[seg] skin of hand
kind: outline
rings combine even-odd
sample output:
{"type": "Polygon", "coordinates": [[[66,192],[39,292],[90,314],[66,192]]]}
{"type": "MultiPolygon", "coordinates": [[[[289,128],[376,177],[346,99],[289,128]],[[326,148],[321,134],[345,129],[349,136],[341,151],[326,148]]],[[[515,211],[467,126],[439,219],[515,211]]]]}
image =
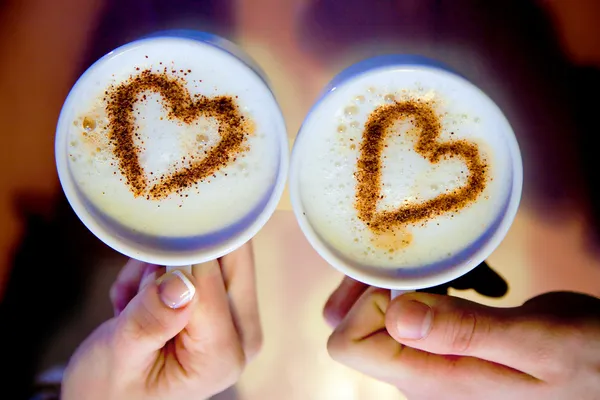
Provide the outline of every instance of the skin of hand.
{"type": "Polygon", "coordinates": [[[332,358],[349,367],[395,386],[411,400],[448,399],[453,400],[492,399],[600,399],[600,300],[583,294],[562,292],[547,293],[529,300],[521,306],[512,308],[492,308],[455,297],[416,293],[404,294],[391,301],[389,291],[367,286],[346,277],[329,299],[324,310],[325,319],[335,328],[328,342],[328,349],[332,358]]]}
{"type": "Polygon", "coordinates": [[[68,365],[63,382],[62,399],[90,400],[183,399],[205,399],[228,388],[236,382],[245,366],[259,351],[262,341],[256,293],[254,264],[251,245],[247,244],[219,260],[193,266],[191,277],[180,271],[161,274],[162,268],[131,259],[122,270],[111,290],[111,298],[115,311],[115,317],[102,324],[81,344],[68,365]]]}

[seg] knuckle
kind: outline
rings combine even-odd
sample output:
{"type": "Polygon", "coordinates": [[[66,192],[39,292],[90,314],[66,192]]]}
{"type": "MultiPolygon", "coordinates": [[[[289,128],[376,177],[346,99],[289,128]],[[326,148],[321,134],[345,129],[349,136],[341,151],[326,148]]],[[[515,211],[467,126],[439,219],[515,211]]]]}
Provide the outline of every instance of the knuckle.
{"type": "Polygon", "coordinates": [[[137,316],[125,319],[122,313],[115,321],[115,333],[113,336],[113,347],[118,350],[123,350],[129,347],[130,343],[139,341],[142,338],[144,330],[144,324],[137,316]]]}
{"type": "Polygon", "coordinates": [[[241,371],[245,367],[247,358],[242,344],[237,334],[233,333],[234,334],[226,334],[218,337],[212,338],[210,346],[212,349],[212,353],[222,360],[227,368],[225,369],[232,371],[241,371]]]}
{"type": "Polygon", "coordinates": [[[112,330],[113,334],[108,338],[109,343],[109,347],[114,350],[116,354],[128,354],[131,346],[132,341],[137,341],[141,337],[141,333],[132,333],[135,332],[140,332],[139,330],[135,330],[129,327],[126,327],[126,322],[122,318],[118,318],[113,321],[113,328],[112,330]]]}
{"type": "Polygon", "coordinates": [[[114,304],[116,302],[119,295],[120,290],[119,286],[120,285],[116,282],[112,284],[109,290],[109,297],[111,301],[114,304]]]}
{"type": "Polygon", "coordinates": [[[196,365],[197,373],[206,376],[208,382],[210,382],[210,386],[221,391],[233,385],[238,381],[244,370],[246,365],[246,357],[241,345],[238,340],[222,339],[218,341],[211,340],[211,342],[205,344],[209,346],[210,351],[206,353],[202,350],[200,354],[206,357],[205,361],[196,365]]]}
{"type": "Polygon", "coordinates": [[[557,357],[558,351],[554,348],[556,344],[552,345],[546,344],[542,342],[542,343],[536,346],[533,353],[533,357],[536,364],[540,366],[541,371],[543,371],[543,378],[548,381],[554,382],[562,378],[569,369],[563,363],[559,361],[560,357],[557,357]]]}
{"type": "Polygon", "coordinates": [[[167,319],[170,315],[156,312],[150,304],[148,304],[148,300],[146,296],[142,296],[135,309],[126,314],[121,314],[117,319],[117,337],[128,343],[140,340],[149,335],[165,341],[168,339],[163,332],[168,331],[169,323],[167,319]]]}
{"type": "Polygon", "coordinates": [[[476,335],[485,335],[486,325],[481,318],[478,318],[477,314],[471,311],[459,311],[452,319],[448,326],[447,337],[447,342],[453,354],[464,354],[469,352],[475,345],[476,335]]]}
{"type": "Polygon", "coordinates": [[[244,350],[246,357],[248,360],[252,359],[258,355],[262,349],[263,343],[263,336],[261,331],[255,334],[244,343],[244,350]]]}
{"type": "Polygon", "coordinates": [[[223,378],[223,382],[226,386],[230,386],[237,382],[244,370],[246,365],[246,357],[243,351],[240,346],[232,346],[226,354],[228,354],[223,358],[225,364],[223,369],[224,373],[223,378]]]}
{"type": "Polygon", "coordinates": [[[578,364],[576,361],[576,357],[581,354],[581,350],[586,347],[584,333],[580,326],[573,324],[566,324],[545,321],[536,329],[539,336],[535,342],[535,347],[533,353],[534,361],[540,366],[546,380],[554,382],[563,381],[570,378],[578,369],[578,364]]]}
{"type": "Polygon", "coordinates": [[[332,359],[339,362],[343,362],[347,354],[350,347],[348,341],[343,332],[339,331],[334,331],[330,336],[327,343],[327,350],[329,354],[332,359]]]}

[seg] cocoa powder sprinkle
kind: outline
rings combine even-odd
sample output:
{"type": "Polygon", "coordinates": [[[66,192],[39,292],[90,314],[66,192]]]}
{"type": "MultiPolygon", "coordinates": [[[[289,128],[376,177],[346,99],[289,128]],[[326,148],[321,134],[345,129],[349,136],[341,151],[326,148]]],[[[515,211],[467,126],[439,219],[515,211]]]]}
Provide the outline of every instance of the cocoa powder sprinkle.
{"type": "Polygon", "coordinates": [[[485,189],[488,178],[488,168],[481,156],[477,145],[466,140],[438,141],[442,130],[440,119],[436,114],[433,105],[419,99],[402,101],[378,107],[369,117],[363,132],[360,153],[355,174],[356,183],[355,207],[361,220],[375,233],[388,232],[405,225],[426,222],[430,219],[452,211],[456,212],[474,202],[485,189]],[[465,185],[449,192],[441,194],[434,198],[420,203],[408,204],[391,211],[376,211],[377,204],[381,196],[382,153],[385,147],[387,132],[397,120],[410,120],[419,134],[414,150],[434,165],[443,159],[457,157],[465,162],[469,175],[465,185]]]}
{"type": "Polygon", "coordinates": [[[110,89],[107,93],[106,111],[109,118],[109,139],[118,162],[118,167],[134,195],[156,199],[160,199],[200,181],[210,176],[230,163],[239,154],[249,148],[243,144],[246,139],[247,126],[234,99],[230,96],[207,97],[202,95],[196,95],[193,100],[185,85],[185,80],[170,75],[166,72],[157,73],[150,70],[144,70],[121,84],[110,89]],[[134,113],[135,103],[147,97],[143,93],[148,91],[160,94],[169,119],[189,124],[202,115],[214,118],[218,121],[221,140],[200,160],[189,162],[171,174],[163,175],[153,185],[149,182],[146,174],[139,161],[139,149],[134,142],[134,137],[137,136],[134,113]]]}

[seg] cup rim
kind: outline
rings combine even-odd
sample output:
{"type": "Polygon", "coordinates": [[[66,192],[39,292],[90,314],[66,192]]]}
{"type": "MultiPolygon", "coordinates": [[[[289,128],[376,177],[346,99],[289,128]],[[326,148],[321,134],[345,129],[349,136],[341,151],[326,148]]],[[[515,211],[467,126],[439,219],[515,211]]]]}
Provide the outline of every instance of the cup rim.
{"type": "Polygon", "coordinates": [[[64,101],[56,127],[55,140],[55,161],[60,183],[67,200],[82,223],[100,240],[113,249],[129,257],[153,264],[168,266],[182,266],[206,262],[223,256],[235,250],[254,237],[273,215],[284,191],[288,175],[289,161],[289,143],[286,126],[280,106],[264,74],[253,60],[236,45],[225,39],[209,33],[182,30],[161,32],[129,42],[116,48],[97,60],[78,78],[64,101]],[[193,43],[200,46],[210,46],[227,54],[245,65],[265,86],[267,92],[272,98],[275,111],[273,116],[279,150],[278,171],[267,200],[260,214],[236,235],[213,246],[183,253],[176,250],[170,251],[157,251],[144,246],[137,245],[131,240],[125,239],[106,228],[89,211],[80,196],[69,169],[68,156],[64,143],[68,139],[66,130],[61,128],[67,123],[65,108],[78,85],[92,73],[96,67],[135,46],[163,40],[169,40],[193,43]]]}
{"type": "Polygon", "coordinates": [[[291,204],[301,230],[310,244],[325,261],[342,273],[358,281],[381,288],[396,290],[414,290],[437,286],[451,281],[471,271],[487,258],[498,246],[504,238],[513,222],[519,208],[523,183],[523,167],[520,149],[513,129],[503,112],[482,90],[462,76],[438,61],[420,56],[406,55],[390,55],[370,58],[359,62],[343,70],[332,79],[305,118],[305,122],[326,97],[340,86],[364,74],[386,69],[430,71],[447,75],[453,79],[457,79],[479,92],[483,96],[489,99],[491,104],[510,129],[504,132],[511,158],[513,171],[511,192],[506,202],[504,214],[494,230],[481,247],[477,248],[467,259],[436,272],[420,276],[396,278],[377,274],[374,267],[353,265],[325,242],[315,230],[305,214],[299,181],[300,157],[298,149],[301,145],[305,123],[299,129],[290,159],[289,174],[289,187],[291,204]]]}

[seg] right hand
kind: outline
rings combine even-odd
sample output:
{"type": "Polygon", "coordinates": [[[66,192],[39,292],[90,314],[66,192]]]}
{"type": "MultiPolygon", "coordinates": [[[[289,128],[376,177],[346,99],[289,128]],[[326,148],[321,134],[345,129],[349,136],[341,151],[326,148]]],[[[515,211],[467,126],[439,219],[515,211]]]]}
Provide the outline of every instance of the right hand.
{"type": "Polygon", "coordinates": [[[110,293],[116,316],[99,327],[79,348],[69,363],[63,382],[62,399],[90,400],[185,399],[203,399],[225,390],[236,382],[247,362],[258,353],[262,340],[262,336],[258,313],[252,247],[248,244],[221,259],[193,267],[192,277],[171,272],[157,279],[162,269],[131,259],[122,270],[110,293]]]}
{"type": "Polygon", "coordinates": [[[396,386],[410,399],[454,399],[458,400],[501,399],[529,400],[600,399],[600,299],[582,294],[566,292],[554,292],[535,297],[518,307],[508,308],[489,307],[459,298],[421,293],[406,293],[390,301],[390,292],[362,284],[346,278],[329,300],[325,309],[325,317],[336,328],[328,341],[328,351],[333,358],[349,367],[396,386]]]}

